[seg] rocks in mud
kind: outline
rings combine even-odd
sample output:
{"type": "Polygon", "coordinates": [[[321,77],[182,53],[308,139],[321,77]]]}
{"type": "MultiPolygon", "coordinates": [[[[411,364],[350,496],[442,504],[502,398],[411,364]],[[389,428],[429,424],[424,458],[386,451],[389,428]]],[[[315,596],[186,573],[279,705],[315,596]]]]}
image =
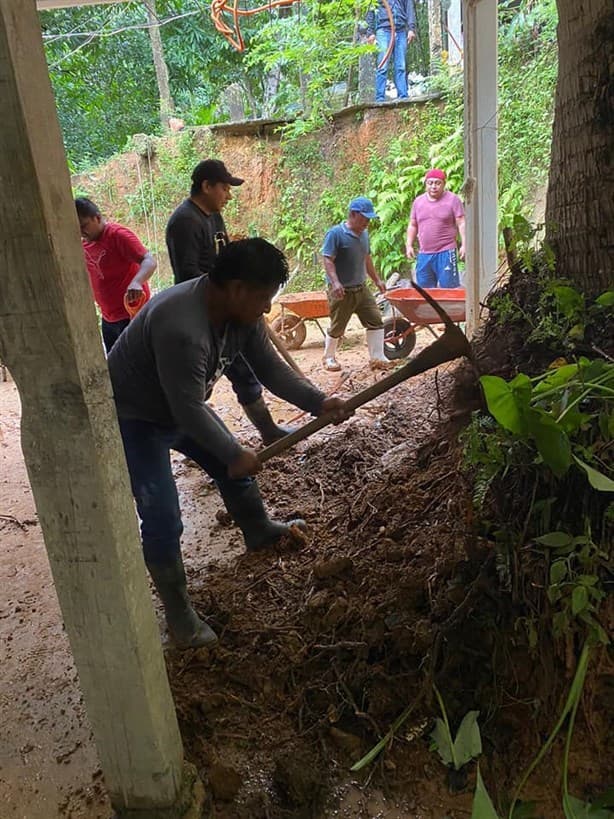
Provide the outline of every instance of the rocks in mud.
{"type": "Polygon", "coordinates": [[[355,759],[361,756],[362,743],[360,737],[354,734],[342,730],[333,726],[329,732],[332,742],[339,748],[350,756],[355,759]]]}
{"type": "Polygon", "coordinates": [[[354,565],[352,559],[348,557],[341,557],[317,563],[316,563],[313,569],[314,576],[320,580],[339,576],[352,570],[354,565]]]}
{"type": "Polygon", "coordinates": [[[294,808],[316,805],[322,792],[324,776],[315,759],[308,758],[303,754],[285,754],[276,758],[273,775],[273,782],[283,802],[294,808]]]}
{"type": "Polygon", "coordinates": [[[213,764],[208,773],[208,780],[214,799],[221,801],[230,801],[234,800],[242,784],[242,778],[239,772],[231,766],[221,762],[217,762],[213,764]]]}
{"type": "Polygon", "coordinates": [[[381,459],[381,463],[384,470],[392,472],[398,472],[402,466],[407,465],[408,461],[416,458],[417,447],[415,443],[405,441],[393,447],[382,454],[381,459]]]}

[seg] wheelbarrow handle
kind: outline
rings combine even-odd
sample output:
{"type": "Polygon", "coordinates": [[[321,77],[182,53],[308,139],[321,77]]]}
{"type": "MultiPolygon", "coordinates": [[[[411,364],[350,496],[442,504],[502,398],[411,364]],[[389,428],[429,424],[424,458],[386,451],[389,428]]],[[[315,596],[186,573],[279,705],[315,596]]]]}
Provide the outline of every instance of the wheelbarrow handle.
{"type": "MultiPolygon", "coordinates": [[[[468,340],[462,331],[448,319],[445,331],[441,337],[406,364],[367,388],[350,397],[345,403],[347,410],[351,412],[406,380],[421,373],[462,356],[470,357],[470,348],[468,340]]],[[[334,422],[335,413],[329,412],[321,415],[260,451],[258,455],[259,462],[263,463],[285,451],[314,433],[334,422]]]]}

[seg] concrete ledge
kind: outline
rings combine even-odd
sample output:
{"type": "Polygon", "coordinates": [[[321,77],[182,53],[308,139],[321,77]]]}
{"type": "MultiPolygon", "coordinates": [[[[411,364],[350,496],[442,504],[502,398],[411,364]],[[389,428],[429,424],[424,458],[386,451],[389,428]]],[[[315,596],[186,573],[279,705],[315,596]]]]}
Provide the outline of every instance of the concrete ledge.
{"type": "MultiPolygon", "coordinates": [[[[294,121],[294,118],[274,119],[257,119],[218,123],[207,126],[188,126],[187,130],[195,131],[208,130],[214,133],[220,133],[228,135],[255,135],[262,136],[275,133],[278,129],[287,125],[294,121]]],[[[388,111],[395,108],[409,108],[416,104],[422,104],[426,102],[439,100],[442,96],[439,92],[435,92],[398,100],[392,100],[377,103],[373,102],[358,103],[335,111],[330,114],[330,118],[333,122],[345,119],[361,112],[369,112],[388,111]]]]}

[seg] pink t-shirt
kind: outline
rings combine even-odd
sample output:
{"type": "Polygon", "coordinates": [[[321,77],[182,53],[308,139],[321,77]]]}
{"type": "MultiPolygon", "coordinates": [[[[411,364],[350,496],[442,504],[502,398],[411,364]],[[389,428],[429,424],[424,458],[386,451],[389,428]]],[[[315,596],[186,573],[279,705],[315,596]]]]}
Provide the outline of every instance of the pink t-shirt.
{"type": "Polygon", "coordinates": [[[421,253],[437,253],[442,251],[456,249],[456,242],[457,230],[456,220],[464,216],[463,204],[458,196],[449,191],[445,191],[439,200],[430,200],[426,193],[420,195],[415,199],[411,209],[410,222],[417,224],[419,247],[421,253]]]}

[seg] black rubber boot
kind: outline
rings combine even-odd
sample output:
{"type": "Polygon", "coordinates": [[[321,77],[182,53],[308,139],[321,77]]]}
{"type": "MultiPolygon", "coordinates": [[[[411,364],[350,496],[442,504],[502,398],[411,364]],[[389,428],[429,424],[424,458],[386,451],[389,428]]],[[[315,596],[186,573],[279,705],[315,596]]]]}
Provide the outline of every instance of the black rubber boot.
{"type": "Polygon", "coordinates": [[[187,590],[185,571],[182,560],[179,558],[171,565],[146,564],[164,607],[166,620],[169,632],[177,647],[181,649],[204,647],[211,647],[217,643],[218,638],[214,631],[197,614],[191,604],[187,590]]]}
{"type": "Polygon", "coordinates": [[[302,530],[306,530],[306,522],[301,519],[294,519],[286,523],[282,523],[271,520],[264,506],[257,483],[253,481],[247,488],[241,491],[229,492],[226,488],[221,488],[221,494],[227,509],[232,518],[242,531],[247,551],[257,551],[273,546],[285,535],[292,537],[291,527],[297,527],[302,530]]]}
{"type": "Polygon", "coordinates": [[[259,432],[265,446],[270,444],[284,437],[292,432],[292,429],[277,425],[272,416],[262,396],[254,402],[248,405],[243,405],[243,409],[251,422],[259,432]]]}

